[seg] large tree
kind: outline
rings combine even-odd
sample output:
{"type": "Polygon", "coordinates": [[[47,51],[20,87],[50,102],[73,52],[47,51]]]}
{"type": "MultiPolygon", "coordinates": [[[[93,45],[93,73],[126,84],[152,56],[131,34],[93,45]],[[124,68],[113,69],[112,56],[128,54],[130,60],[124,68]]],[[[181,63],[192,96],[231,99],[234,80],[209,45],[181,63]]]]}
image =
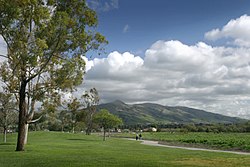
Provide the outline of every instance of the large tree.
{"type": "Polygon", "coordinates": [[[16,96],[19,108],[18,137],[16,151],[23,151],[24,147],[25,135],[27,130],[27,126],[32,120],[35,109],[35,102],[45,100],[51,103],[56,104],[60,103],[60,92],[67,90],[71,90],[76,86],[82,83],[85,63],[82,57],[87,51],[99,49],[102,44],[106,43],[105,38],[99,33],[94,30],[97,24],[97,14],[87,6],[85,0],[0,0],[0,34],[3,38],[7,46],[7,55],[0,55],[5,58],[5,62],[1,64],[1,78],[8,90],[16,96]]]}

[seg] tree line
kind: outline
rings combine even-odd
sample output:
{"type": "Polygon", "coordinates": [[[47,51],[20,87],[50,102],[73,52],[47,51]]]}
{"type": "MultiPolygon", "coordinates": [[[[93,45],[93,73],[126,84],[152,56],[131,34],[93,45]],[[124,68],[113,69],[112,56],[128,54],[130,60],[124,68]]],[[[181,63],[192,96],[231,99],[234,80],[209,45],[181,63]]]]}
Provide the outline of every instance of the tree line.
{"type": "Polygon", "coordinates": [[[237,123],[189,123],[184,123],[186,124],[180,123],[173,123],[165,124],[157,123],[149,124],[151,123],[145,124],[144,124],[122,125],[118,127],[126,131],[137,131],[142,130],[147,131],[151,131],[152,128],[156,128],[158,133],[159,132],[185,132],[183,133],[190,132],[210,132],[217,133],[226,132],[245,133],[249,133],[250,131],[250,121],[245,121],[247,122],[237,123]]]}
{"type": "MultiPolygon", "coordinates": [[[[40,109],[39,108],[40,112],[35,112],[33,118],[35,121],[29,125],[29,129],[34,131],[38,131],[42,130],[47,131],[57,131],[74,133],[77,132],[83,132],[87,134],[85,135],[90,135],[92,131],[100,131],[101,127],[104,134],[104,139],[105,141],[106,132],[110,129],[122,124],[122,120],[118,117],[112,114],[106,109],[101,109],[97,113],[96,108],[97,103],[98,105],[99,97],[96,88],[92,88],[89,92],[87,91],[82,95],[81,99],[73,98],[65,102],[64,106],[57,107],[54,105],[48,103],[44,103],[40,109]]],[[[0,126],[3,130],[4,136],[4,142],[6,142],[6,138],[7,130],[14,131],[18,131],[17,124],[18,116],[17,112],[15,108],[15,103],[11,99],[11,94],[6,94],[0,93],[0,126]]]]}

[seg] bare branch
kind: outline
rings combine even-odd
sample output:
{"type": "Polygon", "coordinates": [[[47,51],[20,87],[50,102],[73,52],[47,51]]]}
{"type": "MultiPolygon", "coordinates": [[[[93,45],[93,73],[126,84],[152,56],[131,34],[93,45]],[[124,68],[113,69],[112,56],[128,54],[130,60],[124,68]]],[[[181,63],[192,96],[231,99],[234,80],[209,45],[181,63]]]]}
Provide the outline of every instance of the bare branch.
{"type": "Polygon", "coordinates": [[[5,55],[0,54],[0,57],[3,57],[9,59],[9,57],[5,55]]]}
{"type": "Polygon", "coordinates": [[[38,122],[43,116],[42,114],[40,117],[34,120],[27,121],[27,124],[30,124],[38,122]]]}

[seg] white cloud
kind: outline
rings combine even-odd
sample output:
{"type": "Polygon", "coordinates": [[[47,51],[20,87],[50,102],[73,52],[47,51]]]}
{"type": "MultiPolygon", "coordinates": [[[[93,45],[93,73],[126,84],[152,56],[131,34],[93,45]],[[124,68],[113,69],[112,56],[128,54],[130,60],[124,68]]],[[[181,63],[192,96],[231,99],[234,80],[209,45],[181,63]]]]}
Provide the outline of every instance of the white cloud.
{"type": "Polygon", "coordinates": [[[87,60],[89,59],[84,56],[82,56],[82,58],[85,62],[85,71],[87,72],[94,66],[93,61],[89,61],[87,60]]]}
{"type": "Polygon", "coordinates": [[[200,42],[195,45],[186,45],[179,41],[156,41],[150,48],[146,50],[144,59],[127,52],[122,54],[116,51],[109,54],[107,58],[98,58],[86,61],[92,65],[86,76],[85,84],[81,88],[87,88],[96,87],[100,94],[102,102],[108,102],[119,99],[129,103],[154,102],[172,106],[181,105],[198,108],[227,115],[234,116],[249,117],[248,110],[250,103],[250,70],[249,63],[245,60],[250,60],[250,48],[213,47],[202,42],[200,42]]]}
{"type": "Polygon", "coordinates": [[[212,47],[207,45],[206,44],[201,42],[194,46],[189,46],[184,44],[179,41],[158,41],[155,43],[146,51],[145,64],[150,67],[154,66],[156,68],[164,68],[170,70],[186,72],[196,70],[205,70],[206,68],[210,68],[209,64],[214,63],[210,61],[212,61],[214,56],[215,56],[212,51],[212,47]],[[182,65],[185,64],[185,66],[182,65]]]}
{"type": "Polygon", "coordinates": [[[123,33],[127,33],[129,31],[130,27],[128,24],[126,24],[123,29],[123,33]]]}
{"type": "Polygon", "coordinates": [[[205,38],[211,40],[216,40],[222,38],[230,38],[233,40],[233,44],[240,46],[245,46],[249,47],[250,45],[250,16],[246,15],[244,15],[239,18],[230,20],[222,29],[218,29],[218,28],[212,30],[206,33],[205,34],[205,38]]]}
{"type": "Polygon", "coordinates": [[[100,0],[88,0],[87,3],[88,6],[93,9],[97,11],[103,12],[107,12],[111,10],[118,9],[119,7],[119,0],[108,0],[104,1],[100,0]]]}
{"type": "Polygon", "coordinates": [[[217,28],[218,29],[214,29],[206,33],[205,34],[205,38],[211,40],[215,41],[216,40],[220,38],[221,38],[222,34],[221,36],[221,31],[217,28]]]}
{"type": "Polygon", "coordinates": [[[115,51],[115,52],[110,53],[107,58],[104,58],[100,59],[96,58],[92,61],[87,62],[87,64],[93,64],[93,68],[90,69],[87,74],[87,79],[90,78],[94,77],[96,79],[110,79],[110,77],[115,80],[119,80],[123,78],[126,76],[132,77],[132,76],[136,77],[134,73],[134,71],[138,69],[143,65],[143,61],[142,58],[133,55],[128,52],[121,54],[119,52],[115,51]]]}

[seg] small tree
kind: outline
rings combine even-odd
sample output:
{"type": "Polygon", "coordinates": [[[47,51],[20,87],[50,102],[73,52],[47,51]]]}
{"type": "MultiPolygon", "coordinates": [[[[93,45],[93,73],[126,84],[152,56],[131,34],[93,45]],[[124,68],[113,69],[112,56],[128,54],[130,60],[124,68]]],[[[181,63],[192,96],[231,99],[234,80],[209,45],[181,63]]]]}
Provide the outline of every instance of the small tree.
{"type": "Polygon", "coordinates": [[[74,99],[69,102],[71,103],[68,103],[67,107],[70,112],[70,120],[72,131],[73,134],[75,132],[75,128],[77,123],[77,117],[78,111],[81,106],[81,103],[77,100],[79,99],[75,98],[74,99]]]}
{"type": "Polygon", "coordinates": [[[17,113],[14,111],[16,110],[15,107],[16,104],[14,102],[11,94],[3,93],[1,91],[0,96],[0,126],[3,127],[4,131],[4,140],[3,140],[6,144],[7,140],[7,130],[9,126],[15,124],[17,121],[17,113]]]}
{"type": "Polygon", "coordinates": [[[64,132],[65,126],[69,124],[70,120],[70,114],[65,110],[63,110],[59,113],[58,118],[60,120],[61,124],[61,131],[64,132]]]}
{"type": "Polygon", "coordinates": [[[94,123],[95,121],[102,129],[103,127],[103,141],[107,140],[106,139],[106,132],[111,128],[113,128],[121,124],[122,124],[122,120],[118,117],[112,114],[107,110],[105,109],[101,109],[101,111],[95,115],[94,119],[94,123]]]}
{"type": "Polygon", "coordinates": [[[99,96],[97,91],[95,88],[91,88],[89,92],[87,90],[84,95],[81,96],[84,98],[85,104],[87,110],[85,111],[87,111],[86,118],[85,123],[86,121],[86,135],[90,135],[93,127],[93,119],[94,115],[96,112],[96,106],[98,105],[99,101],[99,96]]]}

